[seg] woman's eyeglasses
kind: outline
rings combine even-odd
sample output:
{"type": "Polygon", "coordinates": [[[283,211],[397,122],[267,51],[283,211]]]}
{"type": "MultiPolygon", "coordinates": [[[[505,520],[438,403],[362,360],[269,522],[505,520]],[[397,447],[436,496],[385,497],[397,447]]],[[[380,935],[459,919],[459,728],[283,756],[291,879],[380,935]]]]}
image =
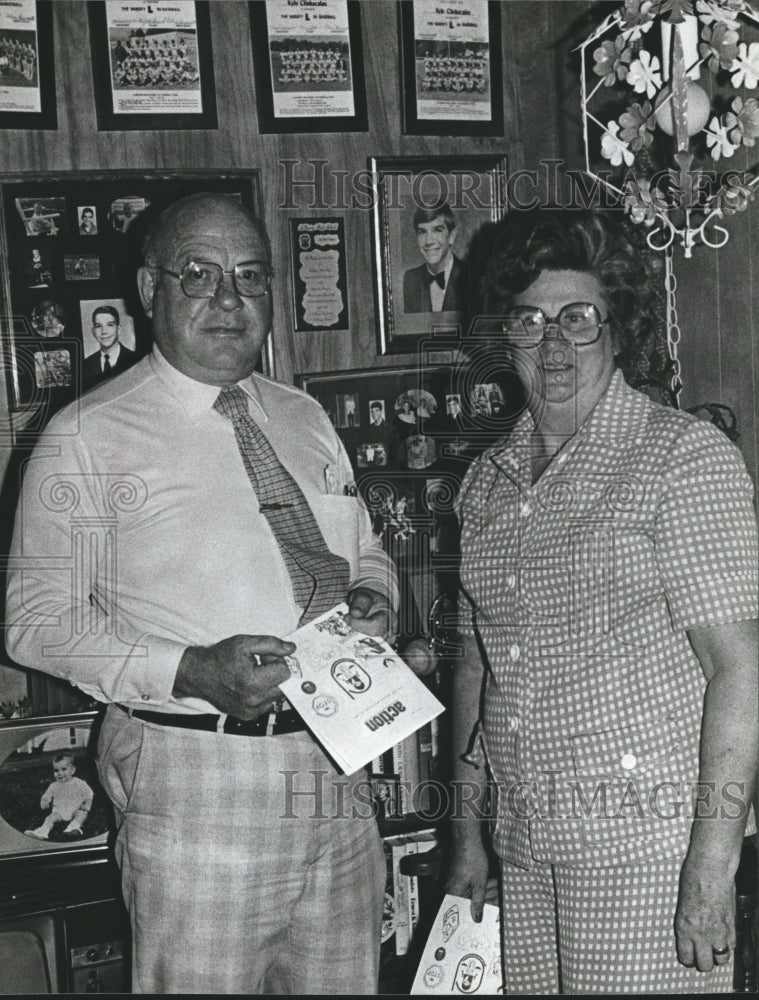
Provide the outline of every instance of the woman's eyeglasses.
{"type": "Polygon", "coordinates": [[[573,345],[586,346],[596,342],[608,320],[601,320],[596,306],[591,303],[578,302],[565,305],[556,317],[547,317],[541,309],[529,306],[516,307],[507,315],[502,318],[502,332],[510,344],[517,347],[530,348],[538,346],[545,338],[548,328],[557,327],[563,337],[573,345]]]}

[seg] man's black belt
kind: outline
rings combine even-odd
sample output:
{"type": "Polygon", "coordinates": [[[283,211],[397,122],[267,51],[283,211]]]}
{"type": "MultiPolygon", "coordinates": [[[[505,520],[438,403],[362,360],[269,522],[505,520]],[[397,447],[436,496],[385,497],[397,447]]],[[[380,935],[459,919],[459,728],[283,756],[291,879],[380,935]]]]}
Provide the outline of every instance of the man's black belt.
{"type": "MultiPolygon", "coordinates": [[[[225,734],[247,736],[281,735],[305,730],[306,727],[298,713],[292,710],[281,710],[275,714],[273,727],[269,727],[269,712],[257,719],[247,721],[231,716],[226,717],[221,731],[225,734]]],[[[219,730],[219,716],[212,714],[182,714],[164,713],[145,710],[132,710],[130,715],[141,720],[163,726],[215,732],[219,730]]]]}

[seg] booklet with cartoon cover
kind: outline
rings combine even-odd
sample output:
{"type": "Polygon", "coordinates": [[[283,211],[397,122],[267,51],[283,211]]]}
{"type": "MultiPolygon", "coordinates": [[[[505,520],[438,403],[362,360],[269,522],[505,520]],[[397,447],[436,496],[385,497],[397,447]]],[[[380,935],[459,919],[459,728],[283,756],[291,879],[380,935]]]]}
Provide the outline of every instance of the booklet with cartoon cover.
{"type": "Polygon", "coordinates": [[[331,757],[346,774],[352,774],[444,711],[444,707],[385,641],[353,630],[345,619],[349,607],[342,603],[286,637],[297,645],[294,655],[286,658],[291,670],[291,677],[279,686],[287,699],[331,757]]]}
{"type": "Polygon", "coordinates": [[[473,994],[496,995],[503,992],[502,979],[499,907],[485,903],[481,923],[475,923],[470,914],[470,899],[447,894],[436,917],[426,943],[411,991],[411,995],[444,995],[473,994]]]}

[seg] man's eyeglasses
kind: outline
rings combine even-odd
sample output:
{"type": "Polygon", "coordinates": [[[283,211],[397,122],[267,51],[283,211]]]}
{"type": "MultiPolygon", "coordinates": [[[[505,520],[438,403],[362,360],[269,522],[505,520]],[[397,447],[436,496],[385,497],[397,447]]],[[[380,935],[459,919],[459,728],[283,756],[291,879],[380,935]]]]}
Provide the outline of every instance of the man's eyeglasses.
{"type": "Polygon", "coordinates": [[[515,307],[502,321],[502,332],[510,344],[517,347],[530,348],[538,346],[546,336],[549,327],[557,327],[563,337],[573,345],[582,346],[590,345],[599,339],[603,327],[609,320],[601,320],[596,306],[591,303],[578,302],[565,305],[556,317],[547,317],[541,309],[529,306],[515,307]]]}
{"type": "Polygon", "coordinates": [[[232,274],[234,287],[240,297],[259,297],[267,293],[271,285],[272,275],[271,267],[265,261],[251,261],[239,263],[230,271],[224,271],[221,266],[215,263],[202,261],[189,261],[178,273],[157,264],[157,269],[177,278],[185,295],[191,298],[212,298],[216,296],[226,274],[232,274]]]}

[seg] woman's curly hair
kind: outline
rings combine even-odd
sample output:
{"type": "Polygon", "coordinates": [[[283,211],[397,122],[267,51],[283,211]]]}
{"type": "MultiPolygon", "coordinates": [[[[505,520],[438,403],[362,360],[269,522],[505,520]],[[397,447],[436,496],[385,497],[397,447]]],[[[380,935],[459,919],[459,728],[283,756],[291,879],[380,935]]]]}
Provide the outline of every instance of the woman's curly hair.
{"type": "Polygon", "coordinates": [[[530,286],[543,271],[572,270],[588,273],[596,277],[601,285],[618,351],[617,360],[622,368],[641,356],[654,337],[659,289],[655,283],[653,270],[638,231],[617,214],[590,210],[538,209],[525,213],[512,213],[500,223],[480,281],[481,300],[485,311],[490,314],[503,314],[511,308],[514,297],[530,286]]]}

